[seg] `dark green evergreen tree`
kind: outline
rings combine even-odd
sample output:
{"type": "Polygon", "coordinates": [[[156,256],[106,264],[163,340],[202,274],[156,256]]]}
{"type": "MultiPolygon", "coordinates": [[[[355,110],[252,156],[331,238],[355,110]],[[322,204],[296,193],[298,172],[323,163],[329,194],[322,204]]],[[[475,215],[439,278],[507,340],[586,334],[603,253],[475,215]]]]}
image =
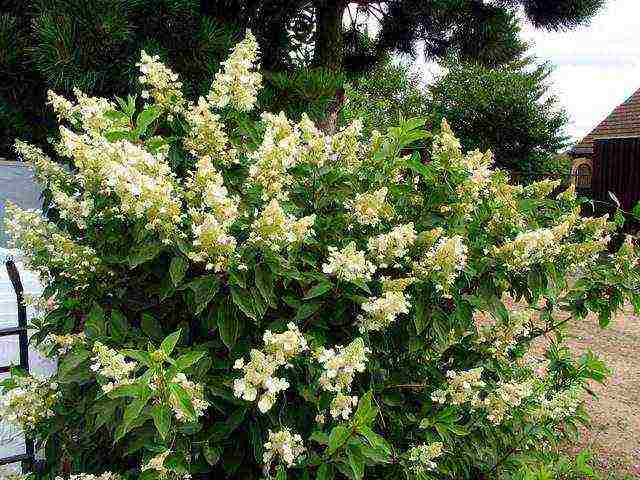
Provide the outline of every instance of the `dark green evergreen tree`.
{"type": "Polygon", "coordinates": [[[265,108],[284,109],[293,116],[304,108],[319,117],[341,103],[342,82],[372,68],[392,52],[414,53],[418,42],[432,58],[453,55],[493,66],[512,60],[522,53],[524,45],[520,38],[516,10],[520,8],[535,26],[552,29],[569,28],[592,17],[605,0],[499,0],[489,3],[479,0],[360,0],[356,2],[345,0],[0,0],[0,126],[0,154],[8,155],[15,136],[42,143],[50,130],[52,120],[43,104],[48,87],[68,95],[75,85],[90,94],[109,96],[127,91],[135,81],[135,63],[141,49],[159,54],[180,73],[189,93],[196,94],[207,90],[209,80],[230,47],[248,27],[253,30],[260,43],[267,87],[261,100],[265,108]],[[372,25],[378,34],[372,37],[368,28],[372,25]]]}

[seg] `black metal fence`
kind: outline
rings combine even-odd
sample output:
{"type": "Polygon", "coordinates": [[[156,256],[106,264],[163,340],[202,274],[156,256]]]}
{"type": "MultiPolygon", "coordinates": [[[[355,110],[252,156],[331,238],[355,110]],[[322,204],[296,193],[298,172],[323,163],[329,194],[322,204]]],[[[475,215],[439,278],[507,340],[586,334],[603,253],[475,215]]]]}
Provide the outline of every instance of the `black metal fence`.
{"type": "MultiPolygon", "coordinates": [[[[17,326],[4,328],[0,329],[0,337],[17,336],[19,343],[19,366],[27,372],[29,368],[27,319],[27,313],[24,301],[24,291],[21,279],[18,271],[13,259],[9,258],[5,263],[8,275],[16,295],[18,322],[17,326]]],[[[24,472],[32,469],[35,457],[35,452],[33,440],[25,437],[25,452],[21,454],[0,458],[0,466],[20,462],[24,472]]],[[[0,367],[0,373],[8,373],[13,365],[4,365],[0,367]]]]}

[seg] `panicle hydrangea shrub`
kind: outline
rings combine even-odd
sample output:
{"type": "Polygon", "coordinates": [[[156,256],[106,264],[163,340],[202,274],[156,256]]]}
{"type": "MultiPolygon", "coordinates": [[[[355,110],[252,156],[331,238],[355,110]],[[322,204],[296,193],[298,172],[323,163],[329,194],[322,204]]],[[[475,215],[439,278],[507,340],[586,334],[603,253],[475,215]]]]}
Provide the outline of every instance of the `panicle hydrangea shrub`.
{"type": "Polygon", "coordinates": [[[559,183],[546,180],[526,187],[509,183],[508,175],[493,166],[490,152],[464,152],[445,121],[435,135],[425,131],[422,119],[411,119],[362,139],[359,121],[327,136],[305,116],[297,124],[281,113],[255,113],[256,94],[260,86],[255,39],[249,32],[216,75],[209,95],[192,101],[183,93],[176,73],[143,51],[139,65],[142,96],[108,100],[77,93],[75,102],[50,93],[49,99],[61,122],[57,155],[73,168],[68,171],[35,147],[19,142],[16,147],[50,195],[49,219],[9,204],[7,232],[46,286],[34,341],[59,360],[59,369],[51,381],[22,376],[16,371],[3,384],[1,414],[24,427],[44,449],[47,478],[98,480],[211,478],[426,479],[499,478],[528,454],[550,446],[586,418],[581,401],[587,380],[602,381],[608,371],[592,353],[575,359],[563,343],[563,326],[595,312],[604,326],[628,299],[640,309],[637,242],[629,236],[617,253],[608,251],[615,221],[580,216],[581,202],[571,187],[558,194],[559,183]]]}

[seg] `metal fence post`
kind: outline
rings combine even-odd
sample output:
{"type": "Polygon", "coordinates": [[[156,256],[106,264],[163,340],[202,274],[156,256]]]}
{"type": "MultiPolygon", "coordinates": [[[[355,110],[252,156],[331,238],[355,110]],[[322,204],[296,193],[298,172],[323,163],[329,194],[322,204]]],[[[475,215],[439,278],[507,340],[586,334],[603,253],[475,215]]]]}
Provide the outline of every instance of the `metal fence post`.
{"type": "MultiPolygon", "coordinates": [[[[5,263],[8,275],[13,287],[16,296],[18,317],[18,326],[0,329],[0,337],[9,336],[18,336],[19,344],[19,351],[20,367],[28,373],[29,367],[27,317],[26,305],[24,303],[24,291],[20,276],[16,266],[12,258],[8,258],[5,263]]],[[[32,469],[35,456],[34,441],[25,435],[25,453],[4,458],[0,458],[0,465],[22,462],[23,471],[27,471],[32,469]]],[[[0,373],[5,373],[10,371],[11,365],[0,366],[0,373]]]]}

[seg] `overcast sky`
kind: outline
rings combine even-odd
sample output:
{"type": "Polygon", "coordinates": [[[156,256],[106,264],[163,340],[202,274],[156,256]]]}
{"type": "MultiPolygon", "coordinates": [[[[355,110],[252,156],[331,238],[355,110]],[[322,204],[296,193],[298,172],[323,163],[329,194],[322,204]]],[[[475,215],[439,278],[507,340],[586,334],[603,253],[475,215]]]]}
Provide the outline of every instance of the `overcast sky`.
{"type": "Polygon", "coordinates": [[[640,0],[608,0],[606,7],[586,26],[567,32],[553,33],[535,30],[525,26],[525,37],[532,43],[533,53],[542,60],[549,60],[557,67],[552,78],[552,88],[570,115],[570,124],[567,133],[574,138],[581,138],[592,129],[618,105],[640,88],[640,0]]]}

